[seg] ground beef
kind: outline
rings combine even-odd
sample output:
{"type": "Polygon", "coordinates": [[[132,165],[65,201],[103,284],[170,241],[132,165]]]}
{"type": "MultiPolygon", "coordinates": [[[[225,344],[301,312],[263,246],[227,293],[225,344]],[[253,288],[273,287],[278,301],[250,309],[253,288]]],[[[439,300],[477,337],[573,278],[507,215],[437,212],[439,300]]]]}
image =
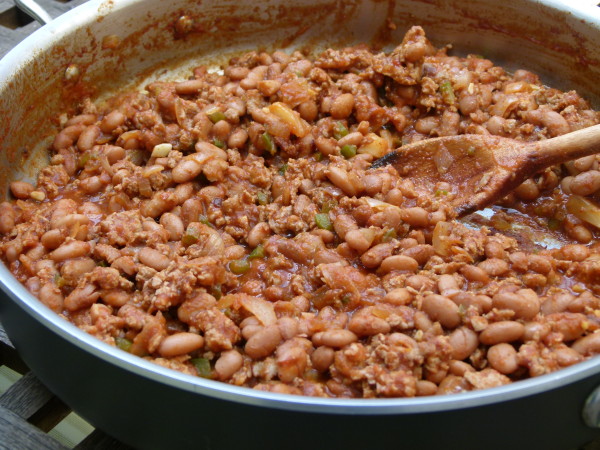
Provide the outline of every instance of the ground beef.
{"type": "Polygon", "coordinates": [[[427,138],[468,133],[501,135],[524,141],[545,139],[599,123],[599,115],[575,92],[561,92],[543,85],[537,75],[522,69],[511,74],[481,56],[455,57],[433,46],[420,27],[412,27],[398,47],[386,54],[363,46],[327,50],[319,55],[253,52],[232,59],[217,71],[198,66],[187,80],[154,82],[141,91],[121,94],[100,105],[81,98],[81,111],[68,119],[53,140],[51,165],[41,171],[36,186],[21,181],[10,184],[14,199],[0,204],[0,256],[19,280],[46,305],[82,329],[108,343],[168,368],[246,387],[275,392],[328,397],[409,397],[484,389],[548,373],[590,358],[600,352],[600,257],[599,232],[574,206],[585,204],[592,214],[600,215],[600,158],[593,155],[550,168],[532,177],[486,212],[458,220],[450,204],[451,188],[441,182],[432,193],[419,193],[409,178],[389,166],[371,170],[371,163],[399,146],[427,138]]]}

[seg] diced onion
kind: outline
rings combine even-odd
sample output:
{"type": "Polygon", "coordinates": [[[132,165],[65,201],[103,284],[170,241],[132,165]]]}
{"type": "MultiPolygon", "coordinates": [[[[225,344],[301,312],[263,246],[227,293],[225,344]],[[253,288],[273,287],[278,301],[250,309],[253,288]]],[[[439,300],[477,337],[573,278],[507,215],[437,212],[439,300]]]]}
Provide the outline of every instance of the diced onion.
{"type": "Polygon", "coordinates": [[[401,208],[392,204],[388,203],[369,197],[363,197],[368,205],[368,206],[379,211],[382,211],[388,208],[394,208],[400,210],[401,208]]]}
{"type": "Polygon", "coordinates": [[[578,195],[571,195],[566,205],[567,211],[580,219],[597,227],[600,228],[600,207],[588,199],[578,195]]]}
{"type": "Polygon", "coordinates": [[[438,150],[432,158],[437,169],[438,173],[442,174],[446,173],[454,161],[454,159],[450,153],[444,145],[440,145],[438,150]]]}
{"type": "Polygon", "coordinates": [[[172,144],[168,143],[163,143],[155,146],[154,147],[151,156],[156,158],[160,157],[164,157],[168,156],[168,155],[172,149],[172,144]]]}
{"type": "Polygon", "coordinates": [[[278,117],[289,126],[292,133],[300,138],[305,137],[310,132],[310,128],[307,122],[302,119],[299,115],[288,106],[281,102],[275,102],[268,107],[269,112],[278,117]]]}
{"type": "Polygon", "coordinates": [[[379,158],[383,156],[388,153],[389,145],[388,140],[377,135],[373,133],[369,133],[365,138],[366,143],[358,148],[357,152],[361,154],[367,153],[370,154],[376,158],[379,158]]]}
{"type": "Polygon", "coordinates": [[[439,221],[436,225],[433,231],[432,238],[432,245],[437,255],[444,256],[448,256],[452,254],[452,248],[455,243],[454,239],[450,238],[452,228],[452,224],[448,222],[439,221]]]}
{"type": "Polygon", "coordinates": [[[164,168],[162,165],[151,165],[144,170],[143,177],[147,178],[157,173],[163,172],[164,168]]]}
{"type": "Polygon", "coordinates": [[[276,323],[277,319],[274,309],[274,307],[272,303],[259,298],[247,295],[242,295],[240,301],[241,305],[249,312],[255,316],[264,326],[270,325],[276,323]]]}

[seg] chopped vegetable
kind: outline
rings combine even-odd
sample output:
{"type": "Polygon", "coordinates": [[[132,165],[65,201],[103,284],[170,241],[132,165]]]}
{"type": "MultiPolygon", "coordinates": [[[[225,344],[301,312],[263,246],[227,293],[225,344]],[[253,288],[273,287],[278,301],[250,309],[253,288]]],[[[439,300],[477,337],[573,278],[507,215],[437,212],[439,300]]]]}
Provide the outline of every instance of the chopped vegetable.
{"type": "Polygon", "coordinates": [[[275,102],[268,107],[269,112],[277,116],[290,127],[291,132],[299,138],[305,137],[309,133],[311,128],[305,120],[300,117],[298,113],[294,111],[287,105],[281,102],[275,102]]]}
{"type": "Polygon", "coordinates": [[[314,153],[314,159],[318,162],[320,162],[323,158],[323,156],[321,152],[318,151],[314,153]]]}
{"type": "Polygon", "coordinates": [[[555,218],[549,218],[547,222],[548,228],[551,230],[556,230],[560,229],[561,225],[561,221],[555,218]]]}
{"type": "Polygon", "coordinates": [[[333,126],[333,137],[337,140],[341,139],[342,138],[347,135],[348,135],[349,132],[345,125],[341,122],[336,122],[333,126]]]}
{"type": "Polygon", "coordinates": [[[343,156],[347,159],[349,159],[355,156],[357,152],[357,146],[355,145],[351,145],[347,144],[343,146],[342,145],[341,152],[342,156],[343,156]]]}
{"type": "Polygon", "coordinates": [[[196,369],[199,376],[203,378],[212,378],[212,371],[209,360],[205,358],[194,358],[190,360],[196,369]]]}
{"type": "Polygon", "coordinates": [[[265,326],[273,324],[277,322],[277,318],[273,303],[257,297],[247,295],[243,295],[239,300],[243,308],[252,314],[265,326]]]}
{"type": "Polygon", "coordinates": [[[439,86],[439,90],[442,96],[442,97],[447,104],[452,105],[455,103],[456,99],[452,85],[450,81],[446,80],[444,80],[439,86]]]}
{"type": "Polygon", "coordinates": [[[61,276],[57,273],[54,276],[54,282],[58,288],[62,288],[66,283],[66,280],[61,276]]]}
{"type": "Polygon", "coordinates": [[[215,137],[213,140],[213,144],[217,147],[222,148],[220,149],[225,149],[226,147],[226,145],[224,141],[220,139],[215,137]]]}
{"type": "Polygon", "coordinates": [[[137,149],[132,149],[128,154],[128,158],[134,165],[141,166],[145,163],[145,158],[144,151],[137,149]]]}
{"type": "Polygon", "coordinates": [[[230,262],[228,267],[231,272],[237,275],[240,275],[245,273],[249,271],[250,267],[250,264],[248,260],[244,258],[236,260],[230,262]]]}
{"type": "Polygon", "coordinates": [[[77,164],[80,169],[84,168],[87,163],[92,157],[90,153],[85,153],[81,155],[78,160],[78,164],[77,164]]]}
{"type": "Polygon", "coordinates": [[[221,284],[215,284],[217,285],[213,285],[210,289],[210,294],[217,300],[219,300],[222,296],[222,288],[221,284]]]}
{"type": "Polygon", "coordinates": [[[584,197],[577,195],[571,195],[566,205],[567,211],[581,220],[600,228],[600,207],[593,202],[584,197]]]}
{"type": "Polygon", "coordinates": [[[454,162],[454,158],[447,148],[443,144],[439,146],[437,151],[432,158],[435,165],[439,173],[439,174],[445,174],[454,162]]]}
{"type": "Polygon", "coordinates": [[[257,200],[260,206],[261,205],[266,205],[271,202],[269,202],[269,196],[266,192],[262,191],[259,191],[257,194],[257,200]]]}
{"type": "Polygon", "coordinates": [[[207,112],[207,115],[210,121],[214,124],[215,124],[220,121],[226,119],[225,114],[221,111],[217,109],[207,112]]]}
{"type": "Polygon", "coordinates": [[[330,219],[328,214],[324,213],[320,213],[315,215],[315,222],[317,226],[321,229],[332,231],[333,227],[330,219]]]}
{"type": "Polygon", "coordinates": [[[393,228],[389,229],[388,229],[384,232],[381,240],[385,243],[397,238],[397,234],[395,229],[393,228]]]}
{"type": "Polygon", "coordinates": [[[196,243],[199,239],[201,232],[198,225],[195,223],[190,223],[187,228],[183,236],[181,241],[183,245],[188,246],[196,243]]]}
{"type": "Polygon", "coordinates": [[[214,228],[214,227],[207,217],[203,215],[199,215],[199,222],[203,224],[211,227],[214,228]]]}
{"type": "Polygon", "coordinates": [[[248,259],[252,259],[263,258],[265,257],[265,252],[264,247],[260,244],[256,247],[255,247],[248,257],[248,259]]]}
{"type": "Polygon", "coordinates": [[[288,164],[286,163],[279,168],[278,173],[283,176],[284,176],[288,168],[288,164]]]}
{"type": "Polygon", "coordinates": [[[116,337],[115,339],[115,343],[117,347],[124,351],[129,352],[133,342],[128,339],[121,337],[116,337]]]}
{"type": "Polygon", "coordinates": [[[173,147],[172,144],[168,143],[164,143],[154,146],[151,156],[156,158],[161,157],[166,157],[171,151],[173,147]]]}
{"type": "Polygon", "coordinates": [[[265,150],[272,155],[274,155],[276,151],[276,147],[274,143],[271,135],[267,132],[266,132],[261,135],[261,139],[265,150]]]}
{"type": "Polygon", "coordinates": [[[381,137],[373,133],[369,133],[365,138],[366,143],[357,149],[357,153],[361,153],[362,154],[366,153],[371,154],[374,158],[379,158],[383,156],[388,152],[389,146],[387,139],[381,137]]]}
{"type": "Polygon", "coordinates": [[[30,194],[30,198],[37,201],[42,201],[46,198],[46,194],[42,191],[32,191],[30,194]]]}
{"type": "Polygon", "coordinates": [[[333,199],[329,199],[322,202],[321,211],[323,213],[329,213],[331,210],[337,206],[337,202],[333,199]]]}

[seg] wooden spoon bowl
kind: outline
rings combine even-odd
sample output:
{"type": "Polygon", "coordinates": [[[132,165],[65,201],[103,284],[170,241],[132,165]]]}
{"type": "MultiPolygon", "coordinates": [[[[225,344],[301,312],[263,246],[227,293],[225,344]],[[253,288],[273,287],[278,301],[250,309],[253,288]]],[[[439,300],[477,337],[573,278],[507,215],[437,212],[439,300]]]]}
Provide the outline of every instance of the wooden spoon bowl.
{"type": "Polygon", "coordinates": [[[448,136],[419,141],[402,147],[373,162],[371,168],[381,167],[391,163],[401,176],[412,180],[417,191],[430,195],[434,194],[441,181],[447,183],[452,194],[450,202],[460,217],[490,205],[508,194],[526,180],[538,172],[550,166],[600,152],[600,124],[550,139],[533,142],[524,142],[492,135],[469,135],[448,136]]]}

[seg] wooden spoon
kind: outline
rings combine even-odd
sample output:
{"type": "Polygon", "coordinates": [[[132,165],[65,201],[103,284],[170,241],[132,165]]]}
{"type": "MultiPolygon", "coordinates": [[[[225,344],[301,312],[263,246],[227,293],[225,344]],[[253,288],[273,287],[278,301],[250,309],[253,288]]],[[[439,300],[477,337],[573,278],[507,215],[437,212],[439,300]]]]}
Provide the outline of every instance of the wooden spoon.
{"type": "Polygon", "coordinates": [[[406,145],[373,162],[371,169],[392,164],[402,177],[406,177],[412,180],[417,191],[434,196],[438,182],[447,182],[450,186],[450,203],[461,216],[486,207],[505,196],[526,180],[538,172],[550,166],[600,152],[600,124],[550,139],[533,142],[526,142],[490,135],[463,135],[442,137],[424,140],[406,145]]]}

